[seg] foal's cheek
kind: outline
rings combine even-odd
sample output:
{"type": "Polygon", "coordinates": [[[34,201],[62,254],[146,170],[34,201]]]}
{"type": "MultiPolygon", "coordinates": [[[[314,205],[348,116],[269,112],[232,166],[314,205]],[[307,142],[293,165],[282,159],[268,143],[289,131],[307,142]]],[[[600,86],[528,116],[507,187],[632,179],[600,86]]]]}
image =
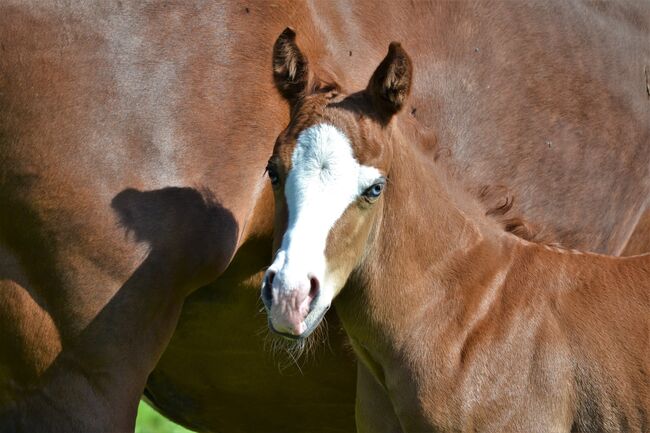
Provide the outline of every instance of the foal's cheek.
{"type": "Polygon", "coordinates": [[[335,293],[338,294],[346,282],[351,273],[359,263],[364,254],[373,220],[376,214],[376,209],[363,207],[354,202],[345,212],[333,228],[328,237],[326,252],[327,266],[327,273],[332,286],[336,288],[335,293]]]}

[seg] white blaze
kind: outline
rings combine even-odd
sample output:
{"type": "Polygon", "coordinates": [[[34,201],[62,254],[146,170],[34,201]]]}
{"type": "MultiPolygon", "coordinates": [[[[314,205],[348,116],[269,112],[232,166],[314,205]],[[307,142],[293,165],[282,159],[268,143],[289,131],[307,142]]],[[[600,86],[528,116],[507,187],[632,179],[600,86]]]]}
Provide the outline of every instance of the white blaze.
{"type": "Polygon", "coordinates": [[[309,276],[315,276],[320,282],[320,300],[314,310],[328,307],[334,297],[336,288],[327,281],[325,249],[329,232],[350,204],[354,202],[364,190],[372,185],[382,174],[374,167],[360,165],[354,156],[350,141],[341,131],[329,124],[319,124],[306,129],[299,134],[292,158],[292,165],[285,184],[285,194],[288,211],[288,227],[277,255],[269,270],[277,272],[273,286],[281,290],[309,289],[309,276]]]}

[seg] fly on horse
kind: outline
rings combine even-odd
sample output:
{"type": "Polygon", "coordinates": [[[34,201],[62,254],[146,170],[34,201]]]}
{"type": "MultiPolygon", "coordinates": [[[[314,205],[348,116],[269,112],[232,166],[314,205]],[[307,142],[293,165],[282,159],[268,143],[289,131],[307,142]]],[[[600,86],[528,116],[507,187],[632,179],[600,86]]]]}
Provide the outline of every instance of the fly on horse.
{"type": "MultiPolygon", "coordinates": [[[[485,185],[506,185],[517,199],[511,211],[566,245],[617,255],[649,250],[648,180],[650,123],[647,85],[650,68],[650,3],[569,1],[525,2],[400,2],[392,0],[335,0],[323,2],[148,1],[74,2],[31,0],[0,1],[0,431],[122,432],[132,430],[142,390],[162,413],[187,426],[203,431],[272,433],[354,431],[355,381],[373,387],[376,381],[341,348],[345,341],[331,312],[329,340],[333,349],[291,371],[279,373],[276,360],[265,351],[266,318],[260,313],[259,286],[271,257],[273,224],[272,191],[262,175],[275,138],[289,117],[268,70],[273,43],[287,25],[299,30],[300,47],[312,63],[313,75],[346,89],[361,89],[392,38],[404,41],[417,68],[409,106],[403,112],[431,133],[429,159],[450,160],[478,191],[485,185]]],[[[357,409],[374,411],[380,403],[363,394],[357,409]]]]}
{"type": "MultiPolygon", "coordinates": [[[[649,431],[650,403],[650,255],[619,258],[562,249],[524,240],[504,230],[440,163],[434,163],[422,155],[426,140],[413,120],[397,114],[407,105],[414,71],[409,57],[399,43],[393,43],[364,90],[352,94],[310,87],[308,67],[289,30],[277,40],[274,72],[279,90],[292,106],[290,124],[279,136],[267,169],[275,193],[277,253],[261,288],[271,329],[290,339],[305,339],[318,325],[333,301],[357,356],[381,386],[404,432],[590,432],[649,431]]],[[[359,417],[360,431],[377,422],[359,417]]],[[[364,415],[381,419],[383,407],[364,415]]]]}

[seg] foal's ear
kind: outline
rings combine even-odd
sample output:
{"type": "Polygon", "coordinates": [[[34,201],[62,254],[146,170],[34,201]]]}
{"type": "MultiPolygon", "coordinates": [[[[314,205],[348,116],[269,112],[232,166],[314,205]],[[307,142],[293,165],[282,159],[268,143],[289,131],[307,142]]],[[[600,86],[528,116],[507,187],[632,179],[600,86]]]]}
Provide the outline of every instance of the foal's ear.
{"type": "Polygon", "coordinates": [[[303,96],[308,85],[309,76],[308,63],[306,58],[300,50],[295,42],[296,34],[293,29],[287,27],[280,35],[274,44],[273,53],[273,76],[276,87],[283,97],[292,105],[303,96]]]}
{"type": "Polygon", "coordinates": [[[412,77],[412,63],[410,58],[406,52],[398,42],[392,42],[389,46],[388,53],[374,72],[368,84],[367,90],[383,121],[387,121],[402,108],[410,92],[412,77]]]}

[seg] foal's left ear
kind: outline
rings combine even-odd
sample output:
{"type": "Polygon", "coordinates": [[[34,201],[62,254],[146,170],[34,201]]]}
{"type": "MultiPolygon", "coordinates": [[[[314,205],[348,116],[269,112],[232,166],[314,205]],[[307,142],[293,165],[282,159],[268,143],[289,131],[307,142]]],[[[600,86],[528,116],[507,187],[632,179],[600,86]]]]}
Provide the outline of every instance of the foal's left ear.
{"type": "Polygon", "coordinates": [[[388,52],[386,56],[382,61],[373,74],[366,90],[370,96],[383,121],[388,122],[392,116],[401,110],[409,94],[411,87],[413,69],[411,59],[398,42],[392,42],[389,46],[388,52]]]}
{"type": "Polygon", "coordinates": [[[273,50],[273,76],[276,87],[283,97],[293,106],[297,100],[303,96],[308,85],[309,77],[308,61],[295,42],[296,34],[293,29],[287,27],[279,36],[274,45],[273,50]]]}

